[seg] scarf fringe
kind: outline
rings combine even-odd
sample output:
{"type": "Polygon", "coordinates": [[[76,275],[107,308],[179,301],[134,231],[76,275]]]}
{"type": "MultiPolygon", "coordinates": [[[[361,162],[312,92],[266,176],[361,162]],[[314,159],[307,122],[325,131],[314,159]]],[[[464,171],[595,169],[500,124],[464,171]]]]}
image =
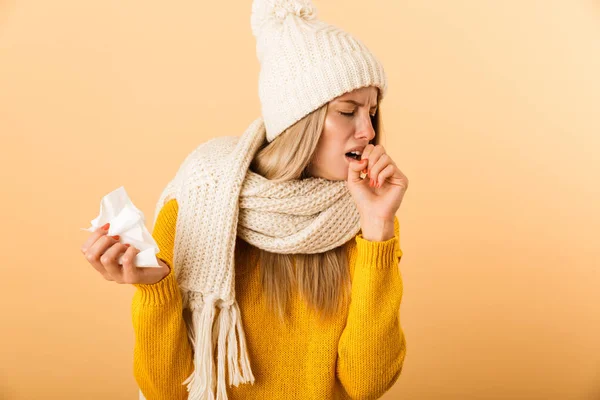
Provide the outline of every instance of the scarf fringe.
{"type": "MultiPolygon", "coordinates": [[[[254,383],[255,379],[252,373],[246,347],[245,335],[237,301],[222,303],[216,296],[205,296],[203,301],[199,298],[190,299],[188,307],[191,311],[191,319],[188,323],[188,335],[194,349],[194,372],[181,384],[187,384],[188,400],[215,400],[215,388],[217,400],[227,400],[227,394],[225,376],[225,363],[227,359],[229,385],[237,386],[241,383],[254,383]],[[238,341],[236,337],[236,330],[239,340],[241,359],[241,369],[238,363],[238,341]],[[215,368],[213,353],[217,353],[217,368],[215,368]],[[215,318],[217,306],[220,310],[218,317],[215,318]]],[[[188,303],[188,297],[187,293],[183,296],[184,304],[188,303]]]]}

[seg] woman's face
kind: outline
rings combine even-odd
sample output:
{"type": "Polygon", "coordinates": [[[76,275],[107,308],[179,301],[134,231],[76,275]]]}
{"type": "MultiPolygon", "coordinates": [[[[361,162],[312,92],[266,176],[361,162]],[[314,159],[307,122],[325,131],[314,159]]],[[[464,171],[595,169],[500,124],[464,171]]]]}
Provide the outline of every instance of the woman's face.
{"type": "Polygon", "coordinates": [[[329,102],[323,131],[320,138],[313,158],[308,170],[312,176],[332,180],[347,180],[349,164],[351,162],[345,154],[358,146],[359,153],[375,137],[375,133],[372,119],[377,109],[378,88],[371,86],[357,89],[351,92],[346,93],[334,99],[329,102]]]}

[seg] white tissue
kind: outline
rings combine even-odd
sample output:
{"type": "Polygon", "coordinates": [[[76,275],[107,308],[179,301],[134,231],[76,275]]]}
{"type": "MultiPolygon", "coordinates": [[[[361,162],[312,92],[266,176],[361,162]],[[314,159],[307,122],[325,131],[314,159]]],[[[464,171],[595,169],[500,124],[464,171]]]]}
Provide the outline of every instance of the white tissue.
{"type": "MultiPolygon", "coordinates": [[[[111,236],[120,235],[119,243],[128,244],[141,251],[136,256],[134,260],[134,266],[141,267],[150,267],[161,268],[155,255],[160,251],[157,244],[150,233],[145,226],[145,218],[142,212],[134,206],[127,194],[123,186],[121,186],[103,197],[100,204],[100,214],[95,219],[91,221],[92,227],[79,229],[93,232],[107,223],[110,223],[109,229],[107,235],[111,236]]],[[[122,253],[118,260],[118,264],[122,265],[122,253]]]]}

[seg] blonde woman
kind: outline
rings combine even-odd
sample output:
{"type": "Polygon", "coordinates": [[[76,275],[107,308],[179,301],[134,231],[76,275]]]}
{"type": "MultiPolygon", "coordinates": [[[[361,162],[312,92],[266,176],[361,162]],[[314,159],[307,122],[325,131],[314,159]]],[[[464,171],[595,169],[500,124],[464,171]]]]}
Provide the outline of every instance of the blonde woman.
{"type": "Polygon", "coordinates": [[[388,86],[381,64],[358,39],[317,19],[315,7],[308,0],[255,0],[252,7],[251,27],[258,41],[257,52],[262,68],[258,83],[263,114],[237,139],[214,139],[198,147],[188,156],[158,201],[152,233],[159,246],[159,268],[137,268],[132,263],[139,250],[124,245],[101,229],[91,235],[82,248],[88,260],[107,280],[134,285],[137,289],[131,304],[135,336],[134,373],[142,399],[373,399],[381,397],[400,377],[406,353],[406,340],[398,317],[404,287],[398,265],[401,258],[397,213],[409,182],[381,144],[381,103],[388,86]],[[123,253],[123,266],[116,262],[123,253]]]}

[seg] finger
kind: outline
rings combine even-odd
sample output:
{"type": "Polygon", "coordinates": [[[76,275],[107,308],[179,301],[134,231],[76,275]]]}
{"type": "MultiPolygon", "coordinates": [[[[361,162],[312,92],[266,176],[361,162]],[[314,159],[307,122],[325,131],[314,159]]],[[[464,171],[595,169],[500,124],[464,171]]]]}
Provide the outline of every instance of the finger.
{"type": "Polygon", "coordinates": [[[380,145],[375,145],[368,153],[366,157],[368,160],[367,171],[369,179],[373,177],[371,171],[373,167],[377,162],[381,155],[385,153],[385,149],[380,145]]]}
{"type": "Polygon", "coordinates": [[[361,171],[365,168],[367,164],[367,159],[363,160],[350,160],[348,170],[348,182],[355,183],[359,183],[363,180],[360,176],[361,171]]]}
{"type": "MultiPolygon", "coordinates": [[[[362,154],[361,155],[361,160],[366,159],[368,160],[370,154],[373,150],[376,147],[372,144],[367,144],[367,145],[363,150],[362,154]]],[[[364,174],[365,173],[367,173],[369,165],[368,166],[368,161],[366,166],[365,164],[364,174]]]]}
{"type": "Polygon", "coordinates": [[[140,282],[142,273],[139,268],[135,265],[135,257],[141,251],[133,246],[128,247],[123,256],[122,259],[123,282],[126,283],[131,284],[140,282]]]}
{"type": "Polygon", "coordinates": [[[377,187],[381,187],[385,181],[388,177],[392,177],[394,174],[396,167],[394,164],[390,164],[386,167],[378,174],[377,187]]]}
{"type": "Polygon", "coordinates": [[[90,234],[88,238],[84,243],[81,248],[81,251],[85,254],[90,247],[102,236],[107,234],[109,228],[109,224],[106,224],[102,227],[98,228],[93,232],[90,234]]]}
{"type": "Polygon", "coordinates": [[[100,259],[104,252],[112,246],[112,245],[118,241],[112,237],[105,235],[100,236],[86,252],[85,256],[89,263],[100,273],[106,278],[110,278],[110,276],[102,263],[100,259]]]}
{"type": "Polygon", "coordinates": [[[122,266],[118,262],[119,257],[124,253],[127,248],[124,244],[116,242],[99,258],[102,264],[108,273],[113,279],[116,283],[123,283],[122,280],[122,266]]]}
{"type": "Polygon", "coordinates": [[[391,164],[391,158],[385,153],[380,155],[375,163],[371,166],[369,174],[370,181],[375,186],[379,180],[378,181],[378,176],[381,171],[389,165],[391,164]]]}

